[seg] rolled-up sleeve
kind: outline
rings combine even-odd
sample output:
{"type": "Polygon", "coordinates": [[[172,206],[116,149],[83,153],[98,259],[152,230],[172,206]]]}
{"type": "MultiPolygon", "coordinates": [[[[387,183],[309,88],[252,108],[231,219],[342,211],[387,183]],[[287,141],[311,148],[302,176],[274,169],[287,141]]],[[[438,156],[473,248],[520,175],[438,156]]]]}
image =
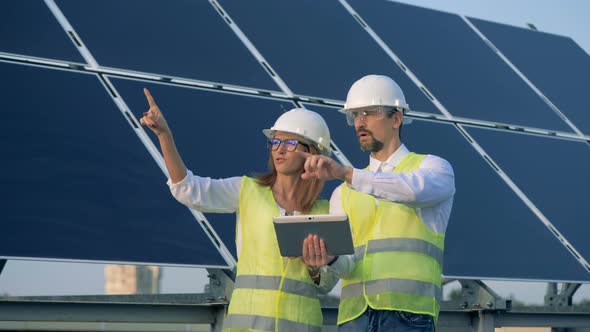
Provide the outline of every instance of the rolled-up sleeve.
{"type": "Polygon", "coordinates": [[[200,177],[195,175],[189,170],[186,177],[178,183],[172,183],[170,178],[167,183],[174,198],[184,205],[202,212],[219,213],[232,213],[237,211],[238,207],[239,193],[242,181],[242,177],[234,177],[222,179],[212,179],[208,177],[200,177]]]}
{"type": "Polygon", "coordinates": [[[449,199],[455,194],[455,186],[454,173],[450,164],[445,160],[439,157],[431,155],[427,155],[418,169],[408,172],[401,173],[385,172],[375,172],[367,170],[354,169],[351,186],[355,190],[372,195],[378,199],[401,203],[416,208],[420,208],[433,206],[449,199]]]}
{"type": "Polygon", "coordinates": [[[318,286],[319,292],[322,294],[326,294],[330,292],[338,282],[338,280],[342,278],[346,278],[354,269],[354,255],[344,255],[338,257],[336,261],[330,266],[326,265],[320,268],[320,283],[318,286]]]}

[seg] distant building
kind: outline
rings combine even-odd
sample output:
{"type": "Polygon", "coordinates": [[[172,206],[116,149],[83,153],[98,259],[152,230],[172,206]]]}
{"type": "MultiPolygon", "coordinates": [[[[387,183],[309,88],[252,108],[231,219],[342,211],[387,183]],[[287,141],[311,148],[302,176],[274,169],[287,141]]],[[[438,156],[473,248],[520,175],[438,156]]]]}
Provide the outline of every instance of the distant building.
{"type": "Polygon", "coordinates": [[[156,266],[115,265],[107,265],[105,268],[105,292],[107,295],[124,294],[155,294],[159,293],[159,288],[161,276],[160,268],[156,266]]]}

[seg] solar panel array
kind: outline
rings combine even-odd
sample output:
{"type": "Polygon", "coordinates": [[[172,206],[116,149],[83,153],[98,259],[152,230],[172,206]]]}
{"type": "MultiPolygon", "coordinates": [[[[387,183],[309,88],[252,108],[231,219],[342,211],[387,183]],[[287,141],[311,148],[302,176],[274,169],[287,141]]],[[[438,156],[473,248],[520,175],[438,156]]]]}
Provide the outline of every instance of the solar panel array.
{"type": "MultiPolygon", "coordinates": [[[[352,129],[336,109],[340,107],[352,82],[369,73],[390,75],[400,84],[412,109],[402,139],[412,151],[439,155],[450,161],[455,170],[457,192],[447,234],[444,268],[446,277],[590,282],[590,245],[584,236],[588,231],[585,190],[590,181],[590,115],[583,88],[590,82],[590,57],[569,38],[388,1],[345,0],[337,1],[258,1],[220,0],[200,1],[30,0],[2,2],[0,13],[0,70],[4,125],[0,147],[6,157],[0,167],[2,207],[0,257],[223,267],[235,265],[235,216],[231,214],[204,214],[187,209],[170,197],[157,139],[137,123],[147,105],[141,88],[148,87],[167,118],[186,164],[197,175],[219,178],[262,173],[268,167],[262,128],[268,128],[281,113],[299,105],[320,112],[330,126],[336,158],[360,168],[368,164],[368,156],[359,149],[352,129]]],[[[339,182],[328,182],[322,194],[326,199],[339,182]]]]}

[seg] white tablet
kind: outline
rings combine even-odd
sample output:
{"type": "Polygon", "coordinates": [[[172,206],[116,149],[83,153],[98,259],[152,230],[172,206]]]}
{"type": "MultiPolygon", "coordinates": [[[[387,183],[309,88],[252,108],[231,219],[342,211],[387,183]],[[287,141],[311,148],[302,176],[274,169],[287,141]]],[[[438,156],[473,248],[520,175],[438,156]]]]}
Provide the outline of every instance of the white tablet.
{"type": "Polygon", "coordinates": [[[281,255],[285,257],[297,257],[302,256],[303,241],[309,234],[314,234],[325,241],[327,253],[333,256],[349,254],[354,254],[354,248],[350,225],[346,214],[320,214],[318,215],[304,215],[284,216],[274,217],[273,220],[281,255]]]}

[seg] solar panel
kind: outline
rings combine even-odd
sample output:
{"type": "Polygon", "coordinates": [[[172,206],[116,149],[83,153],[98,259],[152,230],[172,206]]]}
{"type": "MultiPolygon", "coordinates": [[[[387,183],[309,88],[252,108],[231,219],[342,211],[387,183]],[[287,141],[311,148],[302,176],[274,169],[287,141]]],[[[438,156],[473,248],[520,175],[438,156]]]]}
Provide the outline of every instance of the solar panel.
{"type": "Polygon", "coordinates": [[[467,130],[492,157],[500,167],[529,198],[532,202],[581,254],[586,260],[590,260],[590,246],[587,235],[589,231],[587,221],[590,215],[585,208],[588,202],[588,198],[586,185],[590,182],[590,146],[585,142],[552,138],[485,129],[468,127],[467,130]]]}
{"type": "Polygon", "coordinates": [[[512,71],[458,15],[387,1],[349,0],[351,5],[367,23],[389,46],[453,116],[561,131],[571,131],[570,127],[512,71]]]}
{"type": "Polygon", "coordinates": [[[3,1],[1,5],[0,16],[0,52],[13,53],[44,58],[49,58],[73,62],[83,63],[84,61],[67,35],[44,2],[39,0],[27,1],[3,1]]]}
{"type": "Polygon", "coordinates": [[[411,107],[419,111],[440,114],[421,90],[416,87],[396,64],[363,29],[355,19],[336,1],[291,0],[287,1],[254,1],[224,0],[220,2],[224,9],[277,72],[277,73],[295,94],[338,100],[344,100],[349,87],[357,79],[368,74],[378,73],[392,76],[404,90],[407,98],[412,100],[411,107]]]}
{"type": "MultiPolygon", "coordinates": [[[[267,171],[268,155],[265,138],[261,129],[270,128],[274,122],[284,111],[292,109],[294,105],[290,102],[266,98],[250,97],[237,94],[160,84],[149,83],[144,81],[112,78],[112,82],[136,117],[140,118],[148,107],[142,88],[148,87],[166,118],[173,132],[179,150],[188,169],[192,169],[195,175],[216,178],[261,174],[267,171]]],[[[235,255],[235,214],[216,214],[210,213],[206,216],[229,250],[235,255]]],[[[154,135],[150,136],[158,148],[159,144],[154,135]]]]}
{"type": "Polygon", "coordinates": [[[102,66],[154,73],[166,76],[173,76],[246,86],[269,90],[279,90],[271,78],[207,1],[131,0],[127,1],[107,0],[76,1],[58,0],[56,2],[86,45],[98,63],[102,66]]]}
{"type": "Polygon", "coordinates": [[[211,266],[228,266],[226,262],[187,209],[182,208],[170,197],[163,174],[109,95],[96,75],[0,62],[0,76],[7,79],[0,80],[0,89],[3,93],[3,106],[0,111],[6,124],[1,132],[0,149],[6,157],[0,167],[0,195],[2,199],[2,231],[3,239],[0,243],[0,256],[6,258],[36,258],[200,265],[211,266]]]}
{"type": "MultiPolygon", "coordinates": [[[[98,72],[110,67],[165,76],[160,82],[124,77],[130,72],[107,76],[120,99],[138,119],[148,107],[141,88],[148,86],[168,119],[185,162],[198,175],[219,178],[260,173],[267,169],[266,143],[260,129],[270,127],[281,113],[294,107],[294,101],[310,101],[305,106],[322,114],[329,124],[335,145],[355,167],[365,167],[369,157],[360,151],[353,128],[347,126],[341,113],[320,103],[339,104],[355,79],[370,73],[388,74],[400,84],[412,109],[438,116],[442,114],[394,60],[397,55],[454,117],[569,132],[574,131],[459,16],[386,1],[348,1],[361,17],[355,17],[338,1],[185,1],[55,0],[100,66],[98,72]],[[259,51],[293,93],[294,99],[257,90],[281,90],[253,54],[259,51]],[[166,83],[173,76],[201,80],[201,87],[166,83]],[[395,54],[389,54],[374,38],[373,30],[395,54]],[[236,85],[252,89],[230,92],[227,85],[236,85]]],[[[2,197],[8,197],[1,227],[8,240],[0,243],[0,257],[128,262],[228,267],[223,246],[213,242],[190,211],[173,199],[165,183],[166,179],[137,133],[101,83],[101,77],[82,67],[60,70],[21,64],[0,60],[0,89],[6,92],[7,105],[0,112],[15,125],[3,131],[0,146],[10,158],[1,166],[2,197]]],[[[447,236],[444,272],[447,277],[466,278],[572,281],[589,282],[590,275],[582,262],[590,256],[584,239],[583,191],[579,184],[589,182],[584,171],[590,163],[587,143],[486,129],[465,127],[509,176],[503,179],[463,136],[457,126],[448,122],[415,118],[412,124],[404,126],[402,137],[412,151],[437,154],[449,160],[455,169],[457,192],[447,236]],[[525,203],[508,184],[512,180],[544,215],[525,203]],[[556,227],[555,235],[545,226],[543,216],[556,227]],[[581,255],[579,260],[562,243],[581,255]]],[[[586,103],[577,85],[586,86],[587,55],[568,39],[471,19],[583,132],[587,133],[586,103]],[[558,53],[572,60],[545,71],[558,53]],[[533,53],[543,48],[553,49],[530,62],[533,53]]],[[[0,52],[17,54],[24,61],[30,56],[83,63],[71,41],[42,1],[4,3],[0,15],[0,52]]],[[[206,214],[215,231],[235,258],[235,214],[206,214]]],[[[340,181],[328,181],[321,196],[328,198],[340,181]]],[[[148,146],[159,144],[152,134],[148,146]]]]}
{"type": "MultiPolygon", "coordinates": [[[[449,161],[454,168],[457,190],[446,236],[444,270],[445,276],[456,278],[558,280],[590,281],[590,275],[504,182],[451,123],[414,119],[412,123],[403,127],[402,140],[411,151],[441,156],[449,161]],[[551,269],[547,268],[547,261],[551,261],[551,269]]],[[[369,160],[368,154],[360,151],[356,138],[342,135],[344,131],[353,132],[352,127],[347,127],[344,116],[329,108],[305,105],[319,112],[328,119],[330,128],[336,132],[336,142],[340,148],[357,167],[365,167],[369,160]]]]}
{"type": "Polygon", "coordinates": [[[587,97],[587,88],[590,84],[590,56],[570,38],[496,23],[477,19],[468,18],[475,25],[521,72],[573,122],[575,126],[586,135],[590,135],[590,117],[588,113],[590,102],[587,97]]]}

